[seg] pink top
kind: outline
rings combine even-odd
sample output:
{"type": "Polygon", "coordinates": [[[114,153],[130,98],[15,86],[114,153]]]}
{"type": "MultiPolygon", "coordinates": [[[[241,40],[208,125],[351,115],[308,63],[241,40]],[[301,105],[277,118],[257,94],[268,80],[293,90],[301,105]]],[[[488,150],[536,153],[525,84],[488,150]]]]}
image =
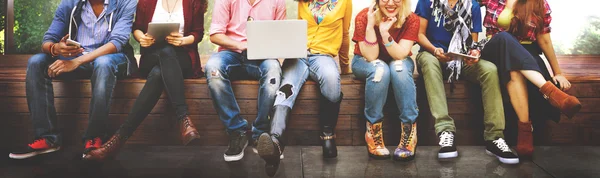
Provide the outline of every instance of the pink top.
{"type": "MultiPolygon", "coordinates": [[[[210,35],[221,33],[224,34],[233,40],[242,42],[247,40],[246,35],[246,23],[250,18],[253,20],[281,20],[286,19],[286,9],[285,0],[256,0],[252,6],[248,0],[217,0],[215,3],[212,16],[212,21],[209,32],[210,35]]],[[[219,46],[219,51],[223,50],[225,49],[219,46]]]]}

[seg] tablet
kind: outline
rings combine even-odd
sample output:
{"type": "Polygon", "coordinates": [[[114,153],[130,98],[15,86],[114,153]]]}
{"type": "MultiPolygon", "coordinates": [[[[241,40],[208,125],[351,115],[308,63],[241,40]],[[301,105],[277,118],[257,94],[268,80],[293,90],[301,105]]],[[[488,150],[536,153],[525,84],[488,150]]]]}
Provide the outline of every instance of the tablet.
{"type": "Polygon", "coordinates": [[[165,38],[169,35],[174,32],[178,32],[179,30],[180,23],[174,22],[152,22],[148,24],[148,29],[147,33],[154,38],[156,43],[165,41],[165,38]]]}
{"type": "Polygon", "coordinates": [[[453,57],[457,57],[470,58],[478,58],[481,56],[473,56],[460,53],[454,52],[449,52],[445,54],[445,55],[453,57]]]}

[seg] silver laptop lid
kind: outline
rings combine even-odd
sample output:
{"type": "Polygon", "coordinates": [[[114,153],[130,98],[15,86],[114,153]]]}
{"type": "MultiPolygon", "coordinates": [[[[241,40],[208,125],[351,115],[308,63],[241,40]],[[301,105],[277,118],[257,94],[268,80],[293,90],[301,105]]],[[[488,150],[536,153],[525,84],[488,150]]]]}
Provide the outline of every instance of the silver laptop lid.
{"type": "Polygon", "coordinates": [[[307,58],[307,22],[304,20],[262,20],[260,21],[251,21],[247,22],[247,56],[249,60],[257,60],[273,58],[307,58]]]}

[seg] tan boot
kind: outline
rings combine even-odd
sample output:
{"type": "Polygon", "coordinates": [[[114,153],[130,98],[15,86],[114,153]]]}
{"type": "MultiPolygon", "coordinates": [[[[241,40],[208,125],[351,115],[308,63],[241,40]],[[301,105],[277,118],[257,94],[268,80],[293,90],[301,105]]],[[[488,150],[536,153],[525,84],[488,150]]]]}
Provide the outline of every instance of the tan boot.
{"type": "Polygon", "coordinates": [[[570,119],[580,110],[582,106],[579,100],[575,97],[567,94],[555,86],[552,82],[548,81],[540,88],[540,92],[544,94],[544,96],[549,102],[553,106],[559,109],[570,119]]]}
{"type": "Polygon", "coordinates": [[[401,138],[400,142],[394,153],[394,160],[401,161],[408,161],[414,159],[414,158],[416,154],[416,150],[418,138],[417,137],[417,124],[415,121],[413,124],[403,123],[401,125],[402,129],[401,138]]]}
{"type": "Polygon", "coordinates": [[[518,156],[522,159],[530,159],[532,158],[533,150],[533,144],[532,127],[531,122],[524,123],[519,121],[518,126],[518,137],[516,149],[518,156]]]}
{"type": "Polygon", "coordinates": [[[383,136],[382,127],[382,123],[381,121],[373,124],[371,124],[368,120],[366,124],[367,130],[365,134],[365,142],[366,140],[369,156],[378,159],[388,159],[390,154],[389,151],[385,146],[383,136]]]}

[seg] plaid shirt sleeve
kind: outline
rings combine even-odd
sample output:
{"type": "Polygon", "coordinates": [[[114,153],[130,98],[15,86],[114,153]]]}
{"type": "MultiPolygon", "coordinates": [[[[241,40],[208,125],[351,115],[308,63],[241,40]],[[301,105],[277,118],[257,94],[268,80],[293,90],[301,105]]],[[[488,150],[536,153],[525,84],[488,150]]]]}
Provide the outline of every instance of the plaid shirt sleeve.
{"type": "Polygon", "coordinates": [[[551,29],[550,24],[552,20],[551,13],[552,12],[550,7],[547,1],[545,0],[544,1],[545,5],[546,13],[544,17],[544,26],[542,34],[543,33],[550,33],[551,31],[551,29]]]}
{"type": "Polygon", "coordinates": [[[486,29],[486,34],[487,36],[491,36],[501,31],[497,25],[497,20],[498,16],[501,11],[500,9],[501,7],[499,1],[486,0],[482,0],[480,6],[485,6],[486,8],[486,14],[484,18],[483,25],[486,29]]]}

